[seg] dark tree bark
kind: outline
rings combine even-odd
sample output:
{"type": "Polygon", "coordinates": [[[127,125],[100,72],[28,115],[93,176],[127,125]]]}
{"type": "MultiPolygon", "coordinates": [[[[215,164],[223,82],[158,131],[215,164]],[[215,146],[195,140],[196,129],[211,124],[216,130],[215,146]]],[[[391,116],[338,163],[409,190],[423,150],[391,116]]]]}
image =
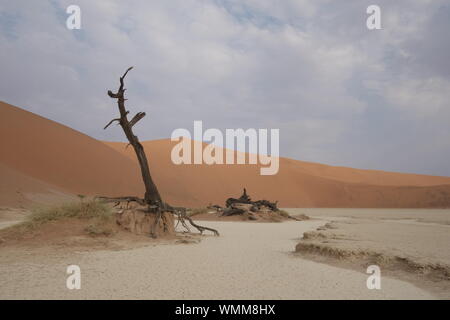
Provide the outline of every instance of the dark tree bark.
{"type": "Polygon", "coordinates": [[[109,90],[108,95],[112,98],[117,99],[117,102],[120,113],[120,118],[111,120],[105,127],[104,130],[115,121],[118,121],[124,132],[129,142],[134,149],[140,166],[143,180],[145,187],[145,192],[144,201],[150,206],[155,206],[159,208],[163,207],[163,202],[158,190],[151,176],[146,155],[143,148],[136,135],[134,135],[132,127],[145,116],[145,112],[139,112],[129,121],[127,117],[129,111],[126,111],[124,94],[126,90],[124,87],[124,80],[127,74],[134,67],[129,67],[120,80],[120,86],[116,94],[109,90]]]}

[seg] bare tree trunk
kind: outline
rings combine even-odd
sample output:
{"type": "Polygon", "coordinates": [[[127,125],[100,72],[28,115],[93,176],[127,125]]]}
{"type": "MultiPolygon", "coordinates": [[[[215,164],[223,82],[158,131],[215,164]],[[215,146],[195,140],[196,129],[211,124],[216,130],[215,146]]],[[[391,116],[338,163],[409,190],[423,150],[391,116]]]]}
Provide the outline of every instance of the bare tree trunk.
{"type": "Polygon", "coordinates": [[[158,190],[151,176],[146,155],[142,146],[138,139],[138,137],[133,134],[132,127],[145,116],[145,112],[139,112],[129,121],[127,117],[129,111],[126,111],[124,94],[126,90],[124,87],[124,79],[128,72],[134,67],[130,67],[120,79],[120,86],[117,93],[113,93],[112,91],[108,91],[108,95],[112,98],[117,99],[117,102],[120,113],[120,118],[111,120],[104,129],[105,129],[115,121],[118,121],[122,128],[129,142],[133,147],[140,165],[143,180],[145,187],[145,194],[144,199],[147,204],[159,207],[163,207],[163,202],[158,190]]]}

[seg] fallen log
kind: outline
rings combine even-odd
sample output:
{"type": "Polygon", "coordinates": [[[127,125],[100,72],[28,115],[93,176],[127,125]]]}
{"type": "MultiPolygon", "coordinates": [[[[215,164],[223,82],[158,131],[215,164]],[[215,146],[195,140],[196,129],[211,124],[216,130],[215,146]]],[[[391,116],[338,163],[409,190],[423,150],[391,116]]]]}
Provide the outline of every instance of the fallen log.
{"type": "MultiPolygon", "coordinates": [[[[248,209],[253,212],[261,210],[262,207],[266,207],[275,212],[279,210],[277,206],[278,201],[274,202],[271,202],[267,200],[262,200],[252,201],[250,197],[249,197],[245,188],[244,187],[243,194],[238,198],[228,198],[226,201],[226,207],[230,209],[234,209],[232,208],[237,204],[248,204],[253,205],[248,209]]],[[[235,210],[229,210],[228,211],[227,215],[240,214],[235,210]]],[[[225,208],[224,212],[227,211],[225,208]]]]}

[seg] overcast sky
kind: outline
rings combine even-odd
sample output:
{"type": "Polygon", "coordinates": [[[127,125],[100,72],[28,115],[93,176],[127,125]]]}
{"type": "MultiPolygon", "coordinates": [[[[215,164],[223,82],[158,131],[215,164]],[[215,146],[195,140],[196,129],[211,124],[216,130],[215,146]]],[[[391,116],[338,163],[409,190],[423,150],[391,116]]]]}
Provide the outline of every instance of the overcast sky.
{"type": "Polygon", "coordinates": [[[450,176],[450,4],[448,0],[350,0],[346,1],[326,0],[201,0],[115,1],[83,0],[60,1],[0,0],[0,99],[64,124],[98,139],[125,140],[118,126],[104,131],[103,126],[118,113],[115,101],[106,96],[107,89],[117,90],[119,76],[130,66],[136,66],[126,79],[128,106],[132,113],[144,110],[148,115],[135,128],[140,140],[168,138],[176,127],[192,130],[193,120],[203,120],[204,128],[280,128],[280,155],[302,160],[352,167],[450,176]],[[66,7],[71,4],[80,5],[82,12],[82,30],[66,29],[66,7]],[[382,30],[368,30],[366,9],[371,3],[381,6],[382,30]]]}

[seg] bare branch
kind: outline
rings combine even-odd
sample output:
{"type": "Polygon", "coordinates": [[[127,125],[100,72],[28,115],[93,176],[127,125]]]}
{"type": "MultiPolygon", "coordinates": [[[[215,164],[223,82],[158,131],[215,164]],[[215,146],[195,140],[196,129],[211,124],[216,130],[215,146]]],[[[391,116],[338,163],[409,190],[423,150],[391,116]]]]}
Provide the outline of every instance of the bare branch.
{"type": "Polygon", "coordinates": [[[117,98],[116,99],[120,97],[119,94],[120,93],[114,93],[110,90],[107,91],[109,92],[107,92],[109,96],[109,97],[113,98],[117,98]]]}
{"type": "Polygon", "coordinates": [[[135,67],[132,66],[130,67],[129,67],[121,78],[123,81],[129,71],[133,69],[135,67]]]}
{"type": "Polygon", "coordinates": [[[118,118],[111,120],[104,128],[104,130],[108,128],[114,121],[116,121],[120,122],[120,118],[118,118]]]}
{"type": "Polygon", "coordinates": [[[146,113],[144,112],[140,112],[136,114],[129,123],[130,127],[132,127],[139,121],[144,117],[145,117],[146,113]]]}
{"type": "Polygon", "coordinates": [[[122,97],[123,95],[123,94],[126,89],[122,88],[124,87],[124,80],[129,71],[133,69],[133,67],[129,67],[124,74],[120,79],[120,85],[119,92],[122,93],[122,97]]]}

